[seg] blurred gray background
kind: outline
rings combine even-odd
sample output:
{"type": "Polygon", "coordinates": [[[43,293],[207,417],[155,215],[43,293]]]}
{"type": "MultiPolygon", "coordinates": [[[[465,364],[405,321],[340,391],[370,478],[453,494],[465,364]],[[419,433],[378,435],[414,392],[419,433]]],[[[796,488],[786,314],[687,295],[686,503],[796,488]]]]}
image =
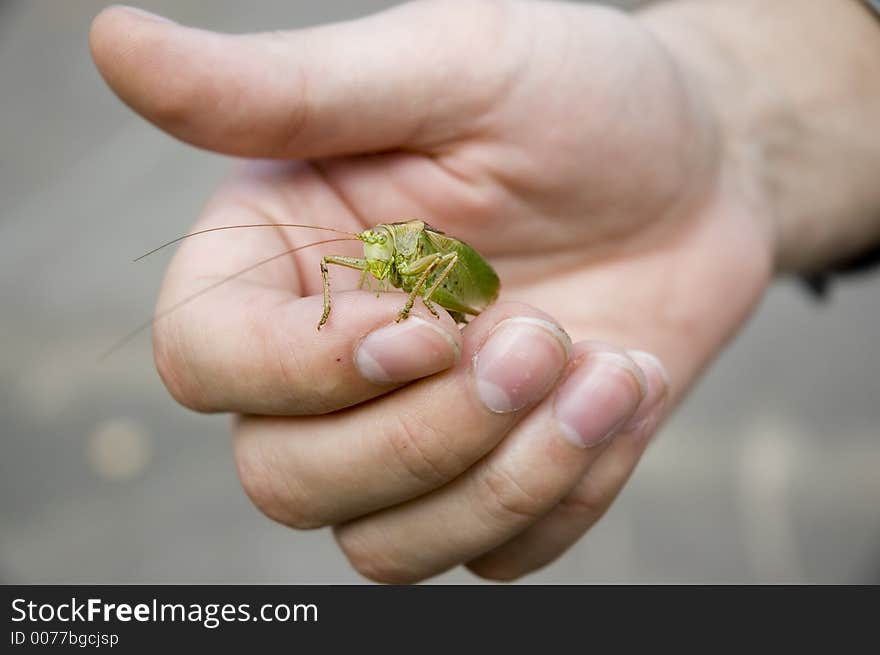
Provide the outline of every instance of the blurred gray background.
{"type": "MultiPolygon", "coordinates": [[[[337,550],[328,531],[294,532],[270,522],[252,507],[239,487],[232,461],[227,417],[201,417],[175,405],[155,375],[147,334],[100,364],[95,355],[150,315],[167,255],[134,265],[129,260],[158,242],[187,230],[230,161],[177,143],[133,115],[103,86],[86,49],[89,21],[105,3],[92,0],[0,2],[0,399],[0,582],[43,583],[205,582],[340,583],[361,581],[337,550]]],[[[817,305],[792,283],[778,283],[750,325],[711,370],[654,445],[611,512],[572,553],[525,582],[698,582],[721,583],[778,582],[845,583],[880,582],[880,347],[880,275],[839,284],[829,304],[817,305]]],[[[377,1],[178,2],[150,0],[141,6],[185,23],[227,31],[286,28],[357,16],[390,4],[377,1]]],[[[474,582],[476,578],[461,569],[436,579],[440,582],[474,582]]]]}

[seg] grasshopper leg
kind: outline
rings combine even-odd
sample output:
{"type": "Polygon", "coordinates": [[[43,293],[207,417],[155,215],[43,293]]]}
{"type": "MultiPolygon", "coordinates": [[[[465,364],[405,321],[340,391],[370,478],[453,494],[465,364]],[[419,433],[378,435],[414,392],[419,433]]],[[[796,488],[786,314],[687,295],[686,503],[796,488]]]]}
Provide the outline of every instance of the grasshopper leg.
{"type": "Polygon", "coordinates": [[[458,257],[457,253],[450,253],[441,257],[437,262],[438,265],[442,265],[448,261],[448,263],[427,292],[423,296],[423,303],[435,317],[439,319],[439,315],[433,307],[433,305],[430,301],[431,296],[451,272],[458,261],[458,257]]]}
{"type": "Polygon", "coordinates": [[[419,277],[410,294],[406,304],[399,314],[397,321],[405,319],[410,313],[416,297],[421,294],[426,308],[439,320],[439,315],[431,302],[430,297],[451,272],[458,260],[458,253],[449,253],[441,256],[436,254],[426,256],[417,262],[411,269],[424,269],[420,277],[419,277]],[[427,292],[422,293],[430,274],[440,266],[446,264],[444,268],[427,292]]]}
{"type": "Polygon", "coordinates": [[[323,310],[322,315],[317,327],[319,331],[326,322],[329,316],[331,306],[328,264],[339,265],[358,270],[364,271],[365,275],[367,271],[367,263],[365,259],[342,256],[325,256],[322,260],[320,265],[323,283],[323,310]]]}
{"type": "Polygon", "coordinates": [[[411,291],[405,305],[400,312],[395,322],[399,322],[407,318],[414,304],[415,300],[423,289],[430,274],[440,262],[442,258],[435,255],[433,259],[425,264],[424,269],[411,291]]]}
{"type": "Polygon", "coordinates": [[[439,266],[446,264],[445,267],[428,291],[422,294],[423,303],[428,310],[439,320],[439,315],[430,299],[434,292],[451,272],[458,260],[458,256],[455,252],[449,254],[437,257],[433,261],[429,262],[423,274],[419,279],[410,295],[407,304],[399,317],[398,321],[407,316],[412,307],[415,298],[419,292],[423,288],[430,273],[439,266]]]}
{"type": "Polygon", "coordinates": [[[435,316],[435,318],[439,319],[439,314],[435,308],[433,303],[423,297],[423,303],[426,308],[435,316]]]}

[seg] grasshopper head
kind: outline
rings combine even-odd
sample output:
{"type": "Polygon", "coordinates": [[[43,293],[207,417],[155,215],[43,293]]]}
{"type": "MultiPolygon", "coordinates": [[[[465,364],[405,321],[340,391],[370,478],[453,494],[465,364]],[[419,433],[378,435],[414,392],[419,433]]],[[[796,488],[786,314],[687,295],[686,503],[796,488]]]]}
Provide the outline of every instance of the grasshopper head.
{"type": "Polygon", "coordinates": [[[358,237],[364,244],[364,257],[368,262],[371,273],[377,278],[383,278],[394,256],[394,244],[392,236],[388,230],[382,226],[377,227],[360,233],[358,237]]]}

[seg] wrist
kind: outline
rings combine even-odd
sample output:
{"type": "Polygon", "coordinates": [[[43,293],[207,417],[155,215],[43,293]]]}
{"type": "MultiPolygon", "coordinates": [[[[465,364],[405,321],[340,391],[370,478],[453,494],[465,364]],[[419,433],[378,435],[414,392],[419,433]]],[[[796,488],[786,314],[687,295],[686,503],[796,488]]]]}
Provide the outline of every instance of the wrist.
{"type": "Polygon", "coordinates": [[[750,206],[766,221],[777,272],[818,270],[855,255],[880,239],[880,128],[880,25],[857,0],[718,0],[709,3],[681,0],[658,5],[641,13],[640,17],[671,52],[685,72],[695,76],[714,106],[723,133],[724,163],[733,172],[750,206]]]}

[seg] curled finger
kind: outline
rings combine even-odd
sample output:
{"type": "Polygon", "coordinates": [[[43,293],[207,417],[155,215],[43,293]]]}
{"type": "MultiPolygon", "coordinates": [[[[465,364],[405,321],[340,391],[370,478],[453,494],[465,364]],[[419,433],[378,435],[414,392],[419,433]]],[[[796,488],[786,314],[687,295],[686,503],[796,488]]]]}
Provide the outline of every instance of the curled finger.
{"type": "Polygon", "coordinates": [[[646,390],[645,378],[639,367],[623,352],[595,341],[577,345],[564,379],[554,391],[508,434],[502,443],[466,473],[435,492],[337,527],[338,542],[357,570],[371,579],[387,582],[411,582],[436,574],[457,564],[468,561],[505,542],[532,525],[568,494],[622,426],[634,417],[646,390]]]}

